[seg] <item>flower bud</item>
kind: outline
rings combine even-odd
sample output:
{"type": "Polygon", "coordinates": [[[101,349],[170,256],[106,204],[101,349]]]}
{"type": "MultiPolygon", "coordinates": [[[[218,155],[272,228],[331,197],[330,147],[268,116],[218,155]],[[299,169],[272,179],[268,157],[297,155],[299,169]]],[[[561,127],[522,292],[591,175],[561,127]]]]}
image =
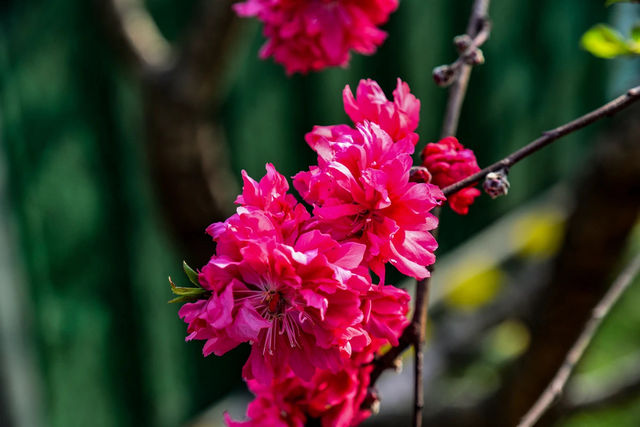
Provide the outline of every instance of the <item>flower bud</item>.
{"type": "Polygon", "coordinates": [[[491,172],[486,175],[485,180],[483,184],[483,188],[485,192],[493,199],[494,199],[500,196],[507,195],[510,187],[510,184],[507,178],[507,172],[503,169],[502,169],[495,172],[491,172]]]}
{"type": "Polygon", "coordinates": [[[465,34],[461,35],[459,35],[454,38],[454,44],[458,52],[461,54],[463,53],[472,45],[473,41],[469,35],[465,34]]]}
{"type": "Polygon", "coordinates": [[[410,176],[409,181],[419,183],[429,183],[432,177],[430,173],[426,167],[422,166],[413,166],[410,170],[410,176]]]}
{"type": "Polygon", "coordinates": [[[453,81],[456,75],[456,73],[454,69],[448,65],[442,65],[433,69],[432,75],[434,80],[437,85],[442,87],[450,85],[453,81]]]}
{"type": "Polygon", "coordinates": [[[480,65],[484,63],[485,61],[484,56],[482,50],[476,48],[466,53],[465,54],[463,58],[466,64],[474,66],[475,65],[480,65]]]}

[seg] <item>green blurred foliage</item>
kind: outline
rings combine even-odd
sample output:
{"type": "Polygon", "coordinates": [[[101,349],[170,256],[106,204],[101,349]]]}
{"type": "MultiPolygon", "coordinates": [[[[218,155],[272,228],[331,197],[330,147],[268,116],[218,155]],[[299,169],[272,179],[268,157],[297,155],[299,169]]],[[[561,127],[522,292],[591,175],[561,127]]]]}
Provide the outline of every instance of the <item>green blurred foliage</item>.
{"type": "MultiPolygon", "coordinates": [[[[201,356],[201,343],[184,343],[185,327],[176,315],[177,307],[166,303],[172,297],[165,277],[181,277],[181,255],[175,250],[153,196],[143,142],[140,89],[110,44],[91,0],[13,0],[0,5],[0,95],[2,152],[7,157],[12,210],[15,214],[20,257],[27,281],[32,328],[23,331],[33,339],[38,355],[37,371],[43,382],[47,425],[56,426],[174,426],[183,423],[241,384],[239,373],[248,351],[243,347],[222,358],[201,356]]],[[[348,121],[342,109],[341,92],[346,83],[354,88],[360,78],[375,78],[390,96],[397,77],[405,79],[422,102],[419,147],[438,138],[447,93],[431,83],[431,68],[456,59],[451,39],[464,30],[472,1],[404,0],[385,28],[390,36],[374,57],[354,56],[349,68],[287,78],[281,66],[256,57],[263,40],[258,22],[244,20],[227,76],[223,105],[218,117],[229,141],[234,170],[246,169],[254,178],[263,175],[265,162],[272,162],[288,177],[315,160],[302,137],[314,124],[335,124],[348,121]]],[[[538,136],[542,130],[557,126],[603,103],[606,78],[602,63],[578,48],[581,33],[608,13],[600,3],[578,0],[523,2],[493,0],[491,10],[493,34],[483,49],[487,62],[473,73],[459,131],[460,141],[476,151],[481,166],[493,162],[538,136]]],[[[493,201],[483,196],[465,218],[443,211],[440,255],[504,213],[579,170],[597,127],[577,133],[525,161],[511,172],[512,190],[509,197],[493,201]]],[[[148,5],[167,39],[179,41],[196,9],[194,0],[148,0],[148,5]]]]}
{"type": "Polygon", "coordinates": [[[634,55],[640,55],[640,27],[633,28],[631,32],[631,37],[627,39],[615,29],[603,24],[598,24],[586,31],[581,40],[581,44],[583,48],[598,57],[605,58],[614,58],[619,56],[634,55]]]}

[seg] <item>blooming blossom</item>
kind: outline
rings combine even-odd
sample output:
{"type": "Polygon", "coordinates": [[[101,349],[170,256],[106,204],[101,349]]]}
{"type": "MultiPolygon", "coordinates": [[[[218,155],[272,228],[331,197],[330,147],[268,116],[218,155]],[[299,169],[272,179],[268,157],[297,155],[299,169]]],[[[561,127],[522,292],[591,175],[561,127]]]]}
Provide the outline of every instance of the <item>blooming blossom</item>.
{"type": "Polygon", "coordinates": [[[357,126],[358,132],[340,132],[338,127],[331,128],[334,132],[325,137],[320,136],[318,132],[308,135],[307,141],[318,155],[318,166],[313,166],[306,172],[300,172],[294,178],[294,185],[303,198],[314,207],[312,221],[316,227],[341,242],[350,241],[366,245],[365,263],[384,281],[384,267],[388,261],[403,273],[418,278],[428,277],[429,273],[426,267],[434,262],[437,243],[429,231],[437,226],[437,220],[429,211],[439,204],[444,197],[439,189],[431,184],[409,182],[414,146],[408,137],[396,142],[376,124],[365,122],[357,126]]]}
{"type": "Polygon", "coordinates": [[[393,92],[393,102],[388,100],[377,82],[370,79],[360,81],[357,88],[355,98],[348,84],[343,91],[343,99],[345,111],[355,124],[361,123],[366,120],[376,123],[396,141],[408,137],[415,146],[418,140],[418,135],[414,132],[419,124],[420,102],[410,91],[408,84],[397,78],[397,88],[393,92]]]}
{"type": "Polygon", "coordinates": [[[272,382],[266,385],[254,380],[247,381],[250,390],[257,396],[248,406],[247,413],[249,420],[245,421],[235,421],[225,412],[225,421],[229,427],[260,427],[264,426],[283,427],[304,427],[307,419],[305,404],[307,399],[308,389],[300,379],[291,371],[287,371],[287,375],[274,378],[272,382]]]}
{"type": "Polygon", "coordinates": [[[361,310],[360,294],[368,292],[371,287],[370,278],[361,263],[365,248],[354,242],[339,243],[317,230],[301,231],[308,216],[303,214],[295,200],[288,196],[286,180],[269,165],[267,175],[258,184],[245,175],[244,193],[237,201],[242,204],[236,214],[223,223],[210,226],[209,231],[218,243],[216,253],[198,275],[201,287],[212,292],[208,299],[185,304],[178,314],[189,324],[187,340],[198,339],[206,340],[202,353],[221,355],[243,342],[253,343],[251,355],[243,371],[245,378],[267,382],[287,365],[301,378],[311,378],[316,368],[338,371],[341,357],[366,346],[370,340],[361,323],[364,316],[361,310]]]}
{"type": "MultiPolygon", "coordinates": [[[[428,169],[432,176],[432,182],[441,188],[451,185],[479,171],[478,165],[474,154],[472,150],[464,148],[455,137],[447,137],[436,143],[430,143],[426,145],[421,154],[423,165],[428,169]]],[[[469,206],[473,203],[474,199],[481,194],[479,190],[471,186],[463,189],[448,198],[449,205],[456,213],[464,215],[468,213],[469,206]]]]}
{"type": "Polygon", "coordinates": [[[267,426],[300,427],[305,425],[309,417],[319,418],[323,426],[346,427],[357,425],[370,415],[370,411],[360,408],[368,393],[369,376],[372,366],[354,368],[350,365],[336,373],[320,369],[310,381],[306,381],[297,376],[290,370],[285,374],[273,379],[271,383],[267,385],[252,380],[248,381],[249,388],[256,396],[247,409],[248,421],[234,421],[225,413],[225,422],[231,427],[258,427],[267,426]]]}
{"type": "Polygon", "coordinates": [[[262,59],[273,56],[275,61],[284,65],[287,73],[317,71],[330,66],[346,66],[349,60],[351,50],[368,55],[373,54],[386,37],[386,33],[377,27],[387,21],[389,16],[398,6],[398,0],[247,0],[233,6],[239,16],[248,17],[255,16],[264,23],[263,33],[268,40],[259,53],[262,59]]]}
{"type": "Polygon", "coordinates": [[[342,369],[337,372],[318,369],[310,380],[301,379],[291,370],[287,370],[267,384],[252,380],[248,381],[249,389],[256,395],[256,399],[250,403],[247,411],[248,421],[240,422],[234,421],[226,414],[226,422],[231,427],[247,427],[267,425],[294,427],[305,425],[308,416],[320,419],[323,426],[344,427],[355,426],[371,415],[371,411],[360,408],[370,392],[368,388],[373,365],[370,364],[376,351],[386,344],[397,345],[399,336],[408,322],[407,317],[409,296],[406,291],[389,286],[374,286],[365,298],[367,316],[363,321],[372,332],[374,338],[367,347],[343,360],[342,369]]]}

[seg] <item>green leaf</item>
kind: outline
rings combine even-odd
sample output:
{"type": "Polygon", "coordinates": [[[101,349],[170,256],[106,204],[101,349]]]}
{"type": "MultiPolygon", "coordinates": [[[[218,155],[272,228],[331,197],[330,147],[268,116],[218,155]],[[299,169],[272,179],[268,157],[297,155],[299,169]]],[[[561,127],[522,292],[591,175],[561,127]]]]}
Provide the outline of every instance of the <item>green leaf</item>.
{"type": "Polygon", "coordinates": [[[201,287],[198,280],[198,273],[191,268],[186,262],[187,261],[183,261],[183,269],[190,281],[192,283],[198,287],[201,287]]]}
{"type": "Polygon", "coordinates": [[[607,0],[605,4],[605,6],[609,6],[616,3],[625,2],[636,3],[640,3],[640,0],[607,0]]]}
{"type": "Polygon", "coordinates": [[[604,58],[611,58],[632,53],[632,51],[623,36],[615,30],[603,24],[598,24],[587,31],[582,37],[581,44],[584,49],[596,56],[604,58]]]}
{"type": "Polygon", "coordinates": [[[169,276],[169,281],[171,288],[171,290],[174,294],[182,296],[198,296],[210,293],[205,289],[197,287],[182,287],[176,286],[169,276]]]}

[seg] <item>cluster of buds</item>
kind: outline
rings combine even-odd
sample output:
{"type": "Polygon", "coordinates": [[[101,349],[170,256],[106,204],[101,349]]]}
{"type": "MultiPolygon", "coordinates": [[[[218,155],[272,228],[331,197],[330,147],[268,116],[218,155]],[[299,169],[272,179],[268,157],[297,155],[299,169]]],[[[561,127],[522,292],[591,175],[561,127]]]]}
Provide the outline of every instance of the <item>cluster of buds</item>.
{"type": "Polygon", "coordinates": [[[459,57],[455,62],[449,65],[441,65],[434,68],[432,72],[432,76],[436,84],[443,87],[451,85],[456,80],[463,65],[474,66],[484,64],[485,60],[483,52],[479,47],[487,38],[490,28],[490,23],[486,18],[479,21],[479,32],[474,39],[469,34],[464,34],[456,36],[453,41],[459,57]]]}

